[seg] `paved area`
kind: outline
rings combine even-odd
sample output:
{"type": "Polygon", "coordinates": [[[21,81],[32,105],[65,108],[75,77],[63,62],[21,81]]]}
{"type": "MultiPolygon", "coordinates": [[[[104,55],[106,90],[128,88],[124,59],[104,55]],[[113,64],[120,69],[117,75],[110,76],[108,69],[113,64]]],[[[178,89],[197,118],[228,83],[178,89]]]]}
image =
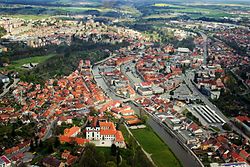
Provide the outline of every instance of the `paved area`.
{"type": "Polygon", "coordinates": [[[0,94],[0,98],[1,98],[6,94],[9,92],[10,88],[15,87],[19,81],[21,79],[14,79],[14,80],[13,84],[8,87],[7,89],[5,88],[3,92],[3,93],[0,94]]]}

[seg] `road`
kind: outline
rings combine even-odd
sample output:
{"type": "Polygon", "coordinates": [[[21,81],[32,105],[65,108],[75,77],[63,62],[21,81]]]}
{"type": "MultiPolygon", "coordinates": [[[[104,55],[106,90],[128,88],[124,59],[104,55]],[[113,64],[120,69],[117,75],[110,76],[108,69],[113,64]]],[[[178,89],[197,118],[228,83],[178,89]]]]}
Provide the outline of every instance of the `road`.
{"type": "MultiPolygon", "coordinates": [[[[48,126],[45,134],[41,140],[44,141],[51,137],[52,137],[53,133],[53,131],[52,131],[55,125],[56,121],[56,119],[52,120],[54,121],[51,121],[50,125],[48,126]]],[[[54,115],[55,111],[55,109],[59,107],[60,104],[56,105],[58,106],[54,106],[49,115],[50,116],[54,115]]]]}
{"type": "Polygon", "coordinates": [[[44,141],[50,138],[51,136],[52,138],[53,132],[52,130],[56,122],[56,120],[53,120],[50,124],[47,130],[46,129],[46,134],[44,136],[41,140],[44,141]]]}
{"type": "Polygon", "coordinates": [[[105,92],[107,96],[114,100],[122,100],[124,99],[114,94],[111,90],[107,85],[102,76],[100,76],[99,65],[96,65],[92,67],[92,73],[94,77],[94,79],[99,87],[105,92]]]}
{"type": "Polygon", "coordinates": [[[199,32],[202,37],[204,41],[203,46],[204,53],[203,54],[204,58],[203,56],[204,59],[203,62],[206,66],[207,63],[208,49],[207,45],[208,47],[207,36],[207,35],[202,32],[199,32]]]}
{"type": "Polygon", "coordinates": [[[184,80],[185,82],[192,91],[197,93],[202,101],[213,110],[226,122],[230,125],[232,129],[241,135],[249,141],[250,141],[250,138],[246,135],[238,128],[232,123],[231,122],[212,102],[208,101],[210,100],[198,90],[191,81],[192,79],[192,74],[187,72],[186,75],[185,77],[184,75],[184,80]]]}
{"type": "Polygon", "coordinates": [[[16,87],[16,86],[20,79],[14,79],[14,81],[12,85],[11,85],[6,89],[4,89],[3,93],[0,94],[0,98],[1,98],[6,94],[9,92],[10,88],[15,87],[16,87]]]}
{"type": "Polygon", "coordinates": [[[133,85],[136,83],[140,83],[143,82],[140,77],[141,76],[139,76],[136,74],[135,63],[133,63],[132,61],[121,65],[120,67],[121,71],[129,80],[132,86],[133,85]],[[127,68],[129,68],[128,72],[127,69],[127,68]]]}
{"type": "Polygon", "coordinates": [[[199,167],[201,166],[192,155],[181,146],[178,141],[175,137],[170,135],[163,127],[159,125],[159,123],[154,120],[150,117],[148,120],[148,123],[155,132],[168,146],[175,155],[180,161],[183,166],[186,167],[199,167]]]}

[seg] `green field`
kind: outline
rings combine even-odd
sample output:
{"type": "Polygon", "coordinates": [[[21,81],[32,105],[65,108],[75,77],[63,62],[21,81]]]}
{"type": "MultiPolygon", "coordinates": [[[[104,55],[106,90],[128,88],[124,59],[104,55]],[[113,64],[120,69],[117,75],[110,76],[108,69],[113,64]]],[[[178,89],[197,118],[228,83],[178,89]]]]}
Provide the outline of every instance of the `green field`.
{"type": "Polygon", "coordinates": [[[52,55],[42,56],[38,56],[27,58],[22,59],[14,61],[7,67],[0,68],[0,70],[4,70],[4,69],[8,70],[12,70],[19,71],[24,70],[20,67],[24,64],[33,63],[40,63],[44,62],[50,58],[54,56],[55,55],[50,54],[52,55]]]}
{"type": "Polygon", "coordinates": [[[163,141],[155,134],[151,128],[144,128],[146,129],[141,129],[131,130],[134,135],[138,141],[142,146],[145,150],[147,152],[150,154],[152,154],[151,156],[153,160],[158,167],[179,167],[181,166],[180,162],[179,162],[171,151],[163,141]]]}
{"type": "Polygon", "coordinates": [[[95,10],[101,12],[108,12],[115,11],[115,10],[111,8],[97,7],[99,8],[95,7],[97,8],[93,7],[49,7],[49,9],[61,11],[68,12],[79,12],[88,11],[95,10]]]}
{"type": "Polygon", "coordinates": [[[96,150],[100,152],[102,152],[106,155],[110,155],[111,153],[111,148],[107,147],[96,147],[96,150]]]}
{"type": "MultiPolygon", "coordinates": [[[[147,15],[146,19],[151,18],[170,18],[166,16],[169,15],[177,14],[182,15],[187,15],[194,19],[201,18],[199,17],[215,18],[215,19],[227,17],[232,18],[239,17],[239,15],[237,14],[230,14],[230,11],[235,10],[237,10],[248,11],[249,7],[250,6],[245,5],[227,4],[221,5],[223,4],[194,4],[196,3],[187,5],[185,4],[176,5],[161,3],[160,3],[150,6],[154,8],[151,9],[155,11],[152,15],[147,15]]],[[[245,17],[250,16],[247,14],[245,15],[240,15],[240,17],[245,17]]]]}
{"type": "Polygon", "coordinates": [[[6,15],[9,16],[13,18],[20,18],[26,20],[35,20],[46,19],[52,16],[46,15],[23,15],[20,14],[16,15],[6,15]]]}
{"type": "Polygon", "coordinates": [[[130,133],[129,135],[129,133],[126,128],[122,123],[119,127],[119,129],[122,133],[125,140],[126,141],[128,141],[130,133]]]}

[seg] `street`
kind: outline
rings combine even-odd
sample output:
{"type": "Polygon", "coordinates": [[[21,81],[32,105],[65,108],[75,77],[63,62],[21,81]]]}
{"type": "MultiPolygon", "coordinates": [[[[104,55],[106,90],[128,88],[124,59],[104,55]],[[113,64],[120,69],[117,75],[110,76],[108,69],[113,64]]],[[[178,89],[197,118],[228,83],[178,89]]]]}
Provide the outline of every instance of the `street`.
{"type": "Polygon", "coordinates": [[[1,98],[6,94],[9,92],[10,88],[15,87],[19,81],[21,79],[14,79],[14,81],[12,85],[11,85],[6,89],[4,89],[3,93],[0,94],[0,98],[1,98]]]}
{"type": "Polygon", "coordinates": [[[122,98],[115,95],[110,89],[105,82],[103,78],[102,76],[101,78],[99,71],[100,73],[98,66],[99,68],[99,65],[95,65],[94,67],[93,65],[92,71],[94,78],[94,79],[99,87],[105,92],[108,96],[109,97],[114,100],[123,100],[122,98]]]}
{"type": "Polygon", "coordinates": [[[203,53],[204,51],[203,56],[204,56],[203,59],[204,59],[203,62],[205,66],[207,63],[208,49],[207,35],[202,32],[199,32],[202,37],[204,41],[203,46],[203,53]]]}

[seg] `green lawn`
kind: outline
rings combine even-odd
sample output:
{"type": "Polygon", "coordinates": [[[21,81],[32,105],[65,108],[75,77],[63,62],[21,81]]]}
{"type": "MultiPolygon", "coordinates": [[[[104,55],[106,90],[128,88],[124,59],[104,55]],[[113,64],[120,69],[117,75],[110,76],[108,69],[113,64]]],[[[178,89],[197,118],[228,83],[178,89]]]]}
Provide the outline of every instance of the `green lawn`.
{"type": "Polygon", "coordinates": [[[152,155],[151,157],[158,167],[180,167],[181,165],[174,155],[165,143],[154,133],[152,129],[148,127],[149,128],[141,129],[131,130],[134,135],[138,141],[142,146],[145,150],[147,152],[152,155]]]}
{"type": "Polygon", "coordinates": [[[111,148],[107,147],[96,147],[96,150],[100,152],[103,152],[105,156],[106,155],[111,155],[111,148]]]}
{"type": "Polygon", "coordinates": [[[120,124],[119,129],[122,133],[125,140],[126,141],[128,141],[129,135],[129,133],[126,128],[123,124],[120,124]]]}
{"type": "Polygon", "coordinates": [[[21,66],[24,64],[33,63],[41,63],[45,61],[54,56],[56,55],[50,54],[52,55],[42,56],[38,56],[26,58],[18,60],[12,62],[8,67],[0,68],[0,70],[5,69],[10,70],[14,70],[18,71],[22,70],[21,66]]]}

